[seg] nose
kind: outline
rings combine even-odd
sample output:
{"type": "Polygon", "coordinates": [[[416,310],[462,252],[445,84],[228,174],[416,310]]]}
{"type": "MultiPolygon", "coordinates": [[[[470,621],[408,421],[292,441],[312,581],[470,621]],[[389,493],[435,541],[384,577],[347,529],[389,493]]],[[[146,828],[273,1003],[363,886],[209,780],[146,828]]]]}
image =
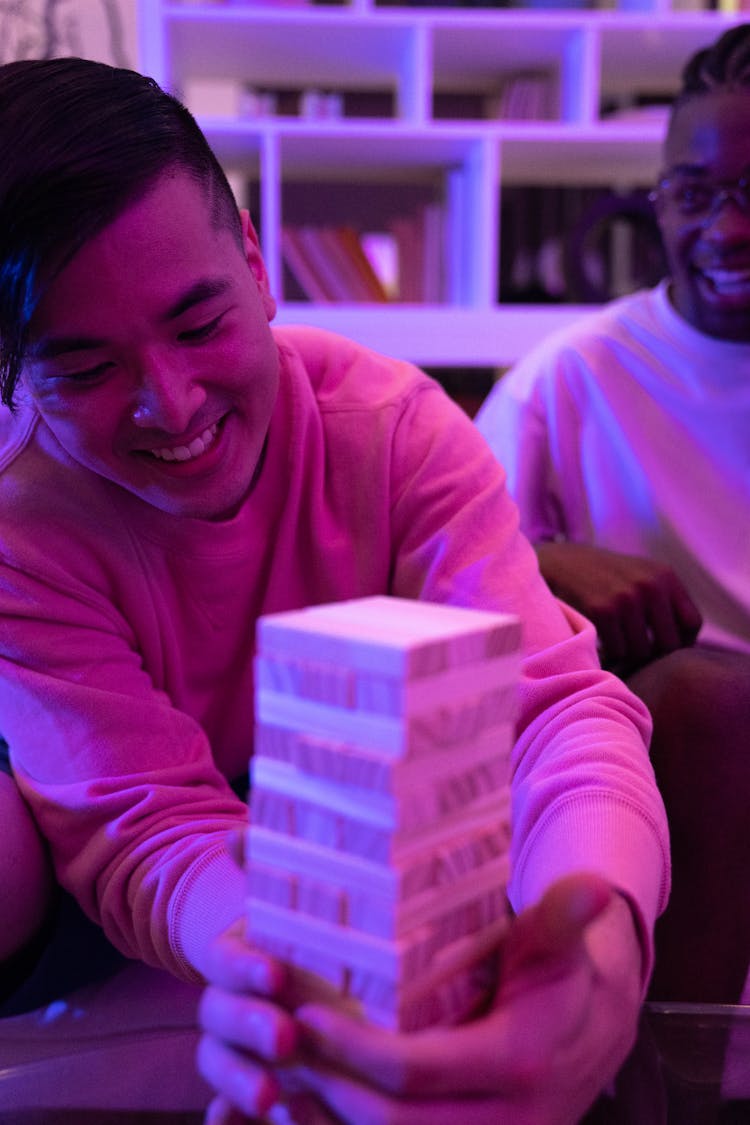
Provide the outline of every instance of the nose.
{"type": "Polygon", "coordinates": [[[747,200],[741,195],[739,187],[724,187],[715,195],[709,212],[701,225],[705,231],[709,231],[717,237],[734,236],[739,230],[746,238],[750,233],[750,214],[748,214],[747,200]]]}
{"type": "Polygon", "coordinates": [[[177,364],[173,365],[162,361],[158,363],[152,360],[144,368],[138,381],[131,408],[131,417],[136,426],[143,428],[155,428],[174,435],[182,434],[187,430],[193,417],[206,400],[205,390],[191,375],[177,364]]]}

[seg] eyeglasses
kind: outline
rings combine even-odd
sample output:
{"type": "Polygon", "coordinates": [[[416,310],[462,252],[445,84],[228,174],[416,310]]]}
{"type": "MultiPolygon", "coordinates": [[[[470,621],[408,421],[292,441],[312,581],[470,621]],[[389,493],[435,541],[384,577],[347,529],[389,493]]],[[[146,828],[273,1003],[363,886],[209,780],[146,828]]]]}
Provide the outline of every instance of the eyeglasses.
{"type": "Polygon", "coordinates": [[[717,183],[699,176],[682,173],[663,176],[648,197],[653,204],[661,204],[673,208],[681,215],[703,222],[711,218],[727,200],[731,199],[739,210],[745,214],[750,214],[750,168],[738,180],[721,183],[717,183]]]}

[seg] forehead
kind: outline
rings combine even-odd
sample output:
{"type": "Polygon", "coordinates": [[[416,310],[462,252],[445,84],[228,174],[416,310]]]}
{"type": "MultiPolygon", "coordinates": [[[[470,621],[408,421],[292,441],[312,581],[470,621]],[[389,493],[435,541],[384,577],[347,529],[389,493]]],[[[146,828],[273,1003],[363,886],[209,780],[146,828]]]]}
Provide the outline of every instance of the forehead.
{"type": "Polygon", "coordinates": [[[739,92],[719,90],[691,97],[676,110],[671,122],[664,150],[666,168],[685,165],[698,166],[719,174],[733,174],[750,167],[750,89],[739,92]]]}
{"type": "Polygon", "coordinates": [[[139,199],[124,209],[110,224],[84,244],[46,289],[33,316],[30,328],[32,338],[58,321],[94,316],[101,319],[110,314],[113,320],[141,310],[159,310],[174,300],[176,294],[206,275],[229,275],[238,272],[243,261],[238,253],[236,241],[225,228],[216,229],[205,191],[188,176],[178,174],[164,177],[139,199]]]}

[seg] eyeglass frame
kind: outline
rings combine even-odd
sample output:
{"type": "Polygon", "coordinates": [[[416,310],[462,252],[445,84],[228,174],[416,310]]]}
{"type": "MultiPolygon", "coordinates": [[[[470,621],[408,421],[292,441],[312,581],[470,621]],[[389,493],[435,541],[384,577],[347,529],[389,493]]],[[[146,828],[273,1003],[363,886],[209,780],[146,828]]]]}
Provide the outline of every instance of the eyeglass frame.
{"type": "Polygon", "coordinates": [[[665,173],[660,176],[655,187],[649,193],[648,198],[652,205],[656,206],[661,202],[674,207],[681,216],[688,219],[692,218],[702,224],[710,221],[725,202],[730,198],[743,214],[750,216],[750,165],[737,179],[716,183],[708,179],[701,180],[700,176],[694,177],[697,185],[702,183],[710,192],[710,200],[705,208],[691,209],[665,197],[664,191],[681,173],[665,173]]]}

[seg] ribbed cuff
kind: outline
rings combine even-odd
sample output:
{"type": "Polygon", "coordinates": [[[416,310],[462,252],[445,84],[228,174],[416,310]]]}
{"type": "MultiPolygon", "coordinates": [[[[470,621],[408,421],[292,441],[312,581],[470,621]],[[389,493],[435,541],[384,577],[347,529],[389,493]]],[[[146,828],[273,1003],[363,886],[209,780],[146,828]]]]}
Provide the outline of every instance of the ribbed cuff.
{"type": "Polygon", "coordinates": [[[205,962],[205,954],[212,941],[240,917],[245,910],[246,890],[246,877],[222,845],[207,854],[186,873],[175,892],[169,917],[170,937],[175,954],[185,978],[195,981],[202,979],[201,967],[205,962]]]}

